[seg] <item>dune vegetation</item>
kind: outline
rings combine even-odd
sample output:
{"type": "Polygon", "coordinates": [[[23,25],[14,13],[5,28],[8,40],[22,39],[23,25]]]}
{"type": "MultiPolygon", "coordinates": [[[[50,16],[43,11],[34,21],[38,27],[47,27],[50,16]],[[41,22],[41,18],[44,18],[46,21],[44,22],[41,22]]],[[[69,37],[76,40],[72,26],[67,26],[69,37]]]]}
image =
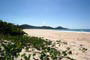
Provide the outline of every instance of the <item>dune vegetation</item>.
{"type": "MultiPolygon", "coordinates": [[[[63,60],[63,58],[65,58],[71,60],[76,60],[72,58],[67,55],[72,55],[72,51],[71,51],[69,46],[65,51],[58,51],[55,47],[54,49],[54,44],[52,43],[53,42],[47,39],[44,39],[40,37],[32,37],[27,35],[23,30],[24,29],[22,29],[17,25],[13,25],[15,24],[10,23],[0,20],[0,60],[63,60]]],[[[57,44],[60,45],[60,41],[57,41],[57,44]]],[[[68,44],[64,42],[62,42],[65,44],[68,44]]]]}

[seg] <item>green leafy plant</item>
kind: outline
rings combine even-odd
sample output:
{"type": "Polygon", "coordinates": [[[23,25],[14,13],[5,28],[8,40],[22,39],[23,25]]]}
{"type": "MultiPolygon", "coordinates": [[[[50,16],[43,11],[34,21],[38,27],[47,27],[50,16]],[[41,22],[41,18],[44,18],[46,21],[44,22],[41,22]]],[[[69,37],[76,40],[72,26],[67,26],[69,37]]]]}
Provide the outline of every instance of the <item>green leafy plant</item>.
{"type": "MultiPolygon", "coordinates": [[[[24,48],[26,48],[26,52],[29,52],[29,48],[34,48],[39,51],[40,51],[40,59],[43,60],[48,60],[52,59],[53,60],[57,60],[59,58],[60,59],[67,58],[71,60],[73,58],[68,57],[68,54],[72,54],[72,52],[69,47],[67,50],[63,51],[59,51],[50,45],[52,45],[52,42],[51,41],[46,39],[46,40],[39,37],[31,37],[27,35],[23,35],[26,33],[20,28],[18,27],[20,26],[14,25],[15,24],[5,22],[0,20],[0,60],[15,60],[16,57],[17,59],[20,55],[20,54],[24,48]]],[[[25,60],[29,60],[31,56],[32,55],[26,56],[26,54],[25,54],[20,57],[23,57],[25,60]]],[[[57,44],[61,44],[59,42],[62,42],[60,41],[57,42],[59,43],[57,44]]],[[[64,42],[62,43],[66,44],[68,43],[64,42]]],[[[31,52],[33,52],[32,50],[31,52]]],[[[34,54],[33,56],[35,56],[34,54]]]]}
{"type": "Polygon", "coordinates": [[[12,35],[24,35],[25,33],[26,32],[22,31],[21,27],[20,29],[18,25],[15,25],[11,23],[8,23],[4,21],[0,20],[0,34],[5,34],[9,35],[7,34],[12,35]]]}

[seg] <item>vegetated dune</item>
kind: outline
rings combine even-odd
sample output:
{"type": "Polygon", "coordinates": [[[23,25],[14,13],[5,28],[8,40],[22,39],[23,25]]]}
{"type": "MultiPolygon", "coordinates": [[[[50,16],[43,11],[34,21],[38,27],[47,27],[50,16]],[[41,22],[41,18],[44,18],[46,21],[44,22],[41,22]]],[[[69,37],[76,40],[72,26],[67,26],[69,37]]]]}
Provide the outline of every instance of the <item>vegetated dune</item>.
{"type": "Polygon", "coordinates": [[[59,50],[63,50],[67,47],[70,47],[72,51],[72,55],[69,57],[71,57],[77,60],[90,60],[90,33],[88,32],[67,32],[56,30],[51,30],[45,29],[47,30],[43,29],[24,29],[25,32],[30,36],[42,37],[42,38],[51,40],[53,42],[59,41],[68,42],[66,43],[68,44],[64,45],[61,43],[59,43],[63,45],[61,47],[57,46],[55,47],[59,50]]]}

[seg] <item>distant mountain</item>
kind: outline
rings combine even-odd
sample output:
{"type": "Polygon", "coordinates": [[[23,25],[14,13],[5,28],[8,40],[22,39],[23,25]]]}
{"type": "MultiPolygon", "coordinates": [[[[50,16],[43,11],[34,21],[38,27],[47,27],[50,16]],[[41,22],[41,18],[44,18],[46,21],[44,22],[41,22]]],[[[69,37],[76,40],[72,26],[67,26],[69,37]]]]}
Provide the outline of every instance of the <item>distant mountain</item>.
{"type": "Polygon", "coordinates": [[[68,29],[60,26],[59,26],[55,28],[48,26],[34,26],[26,24],[20,25],[21,28],[26,29],[68,29]]]}
{"type": "Polygon", "coordinates": [[[29,24],[24,24],[19,26],[24,29],[36,28],[37,28],[37,26],[27,25],[29,24]]]}
{"type": "Polygon", "coordinates": [[[44,29],[55,29],[53,27],[47,26],[42,26],[39,28],[44,29]]]}
{"type": "Polygon", "coordinates": [[[65,28],[61,26],[59,26],[54,29],[67,29],[69,28],[65,28]]]}

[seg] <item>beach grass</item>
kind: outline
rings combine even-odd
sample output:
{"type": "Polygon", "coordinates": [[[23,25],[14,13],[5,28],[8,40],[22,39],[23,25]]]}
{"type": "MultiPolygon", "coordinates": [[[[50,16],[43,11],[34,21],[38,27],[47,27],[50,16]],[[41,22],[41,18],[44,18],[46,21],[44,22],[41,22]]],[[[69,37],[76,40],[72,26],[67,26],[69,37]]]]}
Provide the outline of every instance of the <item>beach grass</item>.
{"type": "Polygon", "coordinates": [[[73,52],[69,49],[68,49],[64,51],[59,51],[51,45],[53,45],[53,44],[51,40],[44,39],[40,37],[32,37],[27,35],[21,28],[17,27],[17,25],[16,25],[2,21],[0,21],[0,28],[1,26],[0,31],[1,29],[0,34],[0,60],[18,60],[16,59],[23,60],[34,60],[32,59],[37,60],[63,60],[61,59],[66,58],[70,60],[74,60],[74,59],[69,57],[68,55],[73,53],[70,52],[73,52]],[[32,53],[33,51],[33,54],[26,55],[28,54],[26,53],[32,53]],[[36,59],[35,56],[37,55],[39,55],[36,59]],[[34,51],[37,50],[38,54],[34,51]],[[32,49],[31,51],[28,49],[32,49]],[[33,55],[33,59],[32,57],[31,55],[33,55]],[[22,51],[25,50],[24,52],[22,51]],[[21,54],[22,53],[24,54],[21,54]]]}

